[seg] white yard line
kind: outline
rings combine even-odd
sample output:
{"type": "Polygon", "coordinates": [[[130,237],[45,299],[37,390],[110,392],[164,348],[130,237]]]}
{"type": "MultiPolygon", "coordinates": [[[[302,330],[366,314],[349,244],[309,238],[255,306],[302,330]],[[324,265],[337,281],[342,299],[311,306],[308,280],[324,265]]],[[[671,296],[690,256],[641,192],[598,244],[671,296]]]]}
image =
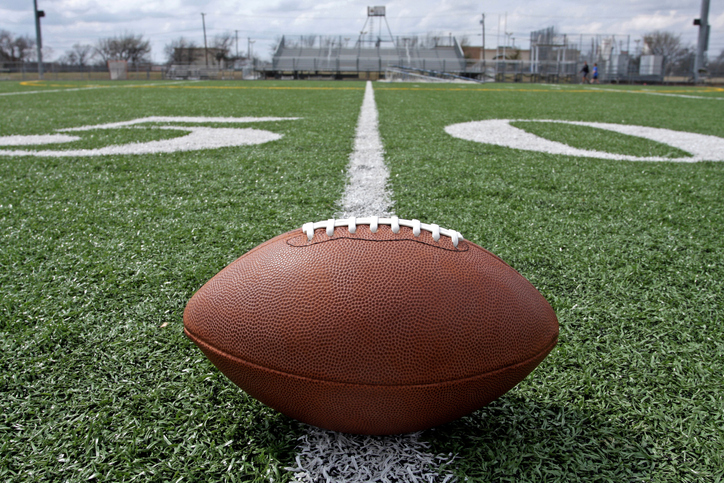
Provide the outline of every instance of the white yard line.
{"type": "MultiPolygon", "coordinates": [[[[309,426],[305,435],[300,438],[294,467],[286,469],[293,472],[295,481],[311,482],[332,481],[339,483],[350,483],[376,481],[421,482],[437,481],[448,483],[454,481],[454,475],[446,468],[454,459],[454,455],[440,455],[429,452],[429,445],[420,440],[420,433],[379,437],[345,434],[309,426]]],[[[348,185],[342,198],[339,202],[342,211],[336,214],[337,218],[373,216],[387,217],[393,215],[391,193],[387,186],[389,172],[384,163],[384,152],[378,128],[378,115],[371,81],[367,83],[364,98],[358,122],[353,152],[350,156],[348,185]]]]}
{"type": "Polygon", "coordinates": [[[337,218],[372,216],[388,217],[393,215],[391,194],[387,187],[389,172],[384,162],[384,151],[380,137],[378,126],[378,113],[375,102],[372,83],[367,81],[366,88],[357,127],[353,153],[350,156],[350,161],[348,169],[349,179],[345,192],[339,203],[341,211],[336,214],[337,218]]]}
{"type": "Polygon", "coordinates": [[[695,99],[714,100],[724,100],[724,97],[719,97],[699,96],[680,94],[663,93],[646,91],[642,90],[623,90],[604,88],[599,88],[589,87],[590,90],[596,90],[601,91],[621,93],[640,94],[655,95],[669,97],[674,97],[695,99]]]}
{"type": "MultiPolygon", "coordinates": [[[[61,89],[54,89],[31,91],[9,92],[4,93],[0,93],[0,96],[27,95],[32,94],[51,93],[64,92],[76,91],[89,90],[103,88],[106,86],[92,86],[90,87],[75,88],[61,89]]],[[[112,87],[111,85],[107,87],[112,87]]]]}
{"type": "MultiPolygon", "coordinates": [[[[9,96],[18,95],[37,94],[50,93],[65,92],[80,91],[97,89],[114,88],[146,87],[150,84],[133,84],[131,85],[93,85],[85,87],[74,88],[54,89],[27,91],[12,92],[0,93],[0,96],[9,96]]],[[[176,82],[154,83],[152,86],[177,84],[184,81],[174,81],[176,82]]]]}
{"type": "Polygon", "coordinates": [[[285,469],[294,472],[294,481],[311,482],[333,481],[337,483],[352,483],[393,481],[411,483],[436,481],[442,483],[450,483],[456,480],[448,468],[455,458],[452,454],[444,455],[429,453],[429,443],[420,440],[421,433],[414,433],[383,437],[352,435],[310,427],[306,434],[300,438],[294,467],[285,469]]]}

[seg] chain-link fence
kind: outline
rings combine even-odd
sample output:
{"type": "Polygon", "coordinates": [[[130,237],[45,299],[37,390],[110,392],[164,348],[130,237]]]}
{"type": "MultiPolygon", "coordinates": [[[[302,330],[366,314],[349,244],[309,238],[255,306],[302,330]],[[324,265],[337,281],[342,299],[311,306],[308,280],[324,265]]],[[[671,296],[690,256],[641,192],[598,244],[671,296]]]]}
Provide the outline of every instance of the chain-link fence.
{"type": "MultiPolygon", "coordinates": [[[[436,77],[455,76],[470,78],[481,81],[514,82],[582,83],[581,71],[586,54],[571,50],[564,55],[558,54],[558,59],[550,60],[541,55],[531,60],[512,60],[508,59],[486,60],[465,59],[461,61],[441,58],[430,60],[414,58],[407,66],[407,56],[361,65],[357,56],[346,69],[359,73],[359,78],[382,78],[389,66],[400,67],[420,75],[432,75],[436,77]]],[[[588,57],[589,68],[597,63],[599,83],[656,83],[693,84],[693,54],[670,62],[665,57],[649,56],[630,56],[625,53],[613,53],[608,56],[588,57]]],[[[280,65],[255,59],[251,62],[229,65],[223,68],[189,64],[160,65],[156,64],[128,64],[126,75],[127,80],[248,80],[274,77],[280,65]]],[[[72,66],[53,62],[43,63],[43,80],[110,80],[110,74],[107,65],[72,66]]],[[[0,80],[30,81],[39,79],[37,62],[0,62],[0,80]]],[[[711,85],[724,85],[724,57],[720,57],[707,63],[707,71],[700,76],[701,83],[711,85]]],[[[299,57],[289,61],[291,71],[300,70],[305,59],[299,57]]],[[[308,69],[315,71],[327,71],[321,66],[314,65],[308,69]]],[[[276,78],[288,78],[277,74],[276,78]]]]}
{"type": "MultiPolygon", "coordinates": [[[[693,58],[669,63],[665,57],[655,56],[645,56],[631,57],[624,55],[613,55],[610,59],[598,59],[594,62],[588,61],[589,69],[588,82],[631,84],[637,83],[694,84],[693,69],[693,58]],[[598,70],[597,79],[593,79],[592,70],[595,64],[598,70]]],[[[508,82],[583,83],[582,72],[584,61],[559,61],[503,60],[484,61],[467,59],[464,72],[459,74],[487,81],[508,82]]],[[[706,72],[699,77],[702,84],[718,85],[724,84],[724,62],[709,62],[706,72]]]]}
{"type": "Polygon", "coordinates": [[[222,67],[201,65],[194,63],[176,63],[162,67],[162,75],[164,79],[177,80],[255,80],[263,77],[263,72],[267,69],[268,63],[255,59],[248,61],[230,63],[222,67]]]}
{"type": "MultiPolygon", "coordinates": [[[[53,62],[43,62],[43,80],[110,80],[108,65],[70,65],[53,62]]],[[[0,62],[0,80],[30,81],[39,79],[38,62],[0,62]]],[[[141,80],[162,79],[165,66],[148,63],[142,64],[128,64],[126,78],[132,80],[141,80]]]]}
{"type": "MultiPolygon", "coordinates": [[[[530,33],[530,50],[523,51],[511,46],[499,48],[495,51],[495,58],[486,60],[467,60],[466,72],[488,79],[500,81],[568,83],[583,82],[582,68],[588,62],[589,80],[593,81],[594,68],[597,75],[595,81],[601,83],[676,83],[685,84],[694,82],[694,51],[690,48],[678,49],[676,54],[669,56],[646,54],[641,39],[632,39],[630,35],[602,34],[579,34],[573,35],[558,33],[554,26],[530,33]]],[[[708,63],[707,72],[700,76],[703,83],[724,84],[724,57],[720,57],[708,63]]]]}
{"type": "MultiPolygon", "coordinates": [[[[163,79],[180,80],[244,80],[257,79],[261,77],[268,64],[256,59],[252,62],[246,62],[238,64],[231,64],[222,68],[218,67],[193,64],[178,64],[164,65],[147,63],[139,64],[127,64],[124,74],[121,78],[128,80],[159,80],[163,79]]],[[[43,80],[83,80],[87,81],[110,80],[111,76],[107,65],[87,65],[83,66],[62,64],[53,62],[43,62],[43,80]]],[[[0,80],[29,81],[39,80],[38,64],[34,62],[0,62],[0,80]]]]}

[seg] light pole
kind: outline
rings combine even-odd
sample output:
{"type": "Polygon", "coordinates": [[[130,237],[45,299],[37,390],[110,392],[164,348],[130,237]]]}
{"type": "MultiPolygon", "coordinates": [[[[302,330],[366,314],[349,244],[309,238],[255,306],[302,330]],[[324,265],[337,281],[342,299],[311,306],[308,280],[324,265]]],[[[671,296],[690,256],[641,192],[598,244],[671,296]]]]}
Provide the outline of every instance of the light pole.
{"type": "Polygon", "coordinates": [[[710,28],[708,22],[709,4],[709,0],[702,0],[700,18],[694,20],[694,25],[698,25],[699,29],[697,45],[697,50],[695,58],[694,73],[694,77],[695,83],[698,83],[700,79],[700,74],[705,73],[706,56],[708,49],[709,32],[710,28]]]}
{"type": "Polygon", "coordinates": [[[39,79],[42,80],[43,78],[43,70],[42,47],[42,41],[40,23],[40,18],[44,17],[45,15],[44,11],[38,10],[37,5],[37,0],[34,0],[34,11],[36,31],[36,43],[38,63],[38,71],[39,79]]]}
{"type": "MultiPolygon", "coordinates": [[[[505,43],[503,47],[503,59],[506,60],[507,58],[506,49],[508,45],[506,45],[510,42],[510,38],[512,34],[511,32],[504,32],[504,43],[505,43]]],[[[507,23],[507,14],[506,16],[506,25],[507,23]]]]}
{"type": "Polygon", "coordinates": [[[252,51],[252,46],[255,41],[252,41],[249,36],[247,39],[248,41],[248,59],[251,60],[252,60],[252,55],[253,49],[252,51]]]}
{"type": "Polygon", "coordinates": [[[205,24],[205,13],[201,12],[203,28],[204,38],[205,59],[205,62],[207,69],[208,67],[208,53],[207,40],[205,24]]]}
{"type": "Polygon", "coordinates": [[[482,21],[481,19],[480,23],[482,26],[482,45],[481,58],[483,65],[483,77],[485,73],[485,15],[486,14],[482,13],[482,21]]]}
{"type": "Polygon", "coordinates": [[[363,30],[361,31],[360,32],[360,36],[357,43],[358,51],[358,56],[360,52],[361,52],[363,40],[363,37],[367,32],[363,30]]]}

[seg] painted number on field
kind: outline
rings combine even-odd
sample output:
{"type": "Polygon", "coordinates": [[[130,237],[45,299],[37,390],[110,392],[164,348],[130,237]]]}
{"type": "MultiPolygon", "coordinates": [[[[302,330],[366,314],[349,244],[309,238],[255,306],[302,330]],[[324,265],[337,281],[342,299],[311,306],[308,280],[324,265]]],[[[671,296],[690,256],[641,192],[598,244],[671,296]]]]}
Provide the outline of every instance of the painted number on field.
{"type": "MultiPolygon", "coordinates": [[[[299,118],[261,117],[183,117],[155,116],[120,122],[56,130],[56,132],[73,132],[132,127],[184,131],[186,135],[171,139],[115,145],[92,149],[38,150],[12,150],[0,149],[0,155],[17,156],[59,157],[68,156],[89,156],[168,153],[261,144],[280,139],[283,135],[273,132],[251,128],[236,128],[175,125],[174,124],[200,123],[229,124],[294,120],[299,118]],[[160,126],[147,126],[160,123],[164,125],[160,126]]],[[[10,136],[0,136],[0,147],[23,146],[32,146],[67,143],[80,140],[81,136],[66,134],[49,134],[45,135],[10,136]]]]}
{"type": "Polygon", "coordinates": [[[528,120],[494,119],[493,120],[477,121],[450,125],[445,128],[446,132],[456,138],[522,150],[564,155],[628,161],[662,161],[679,162],[724,161],[724,138],[708,135],[633,125],[624,125],[605,123],[550,120],[528,120]],[[536,122],[557,123],[592,127],[647,139],[672,146],[691,154],[690,157],[669,158],[665,157],[643,157],[589,150],[580,149],[558,142],[545,139],[511,125],[512,122],[536,122]]]}

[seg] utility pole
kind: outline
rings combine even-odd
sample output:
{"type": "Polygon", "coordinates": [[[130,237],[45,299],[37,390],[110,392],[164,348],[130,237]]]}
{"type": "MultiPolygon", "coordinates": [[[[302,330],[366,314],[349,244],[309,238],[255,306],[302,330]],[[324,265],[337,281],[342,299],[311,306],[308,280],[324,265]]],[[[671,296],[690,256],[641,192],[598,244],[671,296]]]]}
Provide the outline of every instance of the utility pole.
{"type": "Polygon", "coordinates": [[[699,27],[699,31],[698,38],[694,69],[694,77],[695,83],[698,83],[700,79],[700,73],[704,73],[708,48],[708,43],[710,27],[708,23],[709,0],[702,0],[700,18],[694,20],[694,25],[699,27]]]}
{"type": "Polygon", "coordinates": [[[503,60],[507,60],[506,53],[506,45],[508,42],[507,38],[509,34],[510,33],[506,32],[507,28],[507,12],[505,12],[504,26],[503,31],[504,36],[503,55],[503,60]]]}
{"type": "Polygon", "coordinates": [[[481,58],[483,66],[483,70],[482,74],[484,79],[485,71],[485,15],[486,14],[482,13],[482,21],[481,19],[480,23],[482,26],[482,45],[481,58]]]}
{"type": "Polygon", "coordinates": [[[43,78],[43,70],[42,47],[42,41],[40,23],[40,18],[44,17],[45,15],[44,11],[38,10],[37,5],[37,0],[34,0],[34,10],[36,33],[36,43],[38,63],[38,75],[40,80],[44,79],[43,78]]]}
{"type": "Polygon", "coordinates": [[[239,58],[238,41],[238,30],[235,30],[235,34],[236,52],[236,56],[237,60],[239,58]]]}
{"type": "MultiPolygon", "coordinates": [[[[495,58],[499,60],[500,52],[500,34],[501,20],[501,16],[502,15],[498,14],[498,29],[496,39],[497,46],[496,47],[496,54],[495,58]]],[[[497,69],[497,63],[496,65],[496,71],[497,69]]]]}
{"type": "Polygon", "coordinates": [[[204,38],[205,59],[205,62],[207,69],[208,67],[208,53],[207,40],[205,24],[205,13],[201,12],[203,28],[204,38]]]}

